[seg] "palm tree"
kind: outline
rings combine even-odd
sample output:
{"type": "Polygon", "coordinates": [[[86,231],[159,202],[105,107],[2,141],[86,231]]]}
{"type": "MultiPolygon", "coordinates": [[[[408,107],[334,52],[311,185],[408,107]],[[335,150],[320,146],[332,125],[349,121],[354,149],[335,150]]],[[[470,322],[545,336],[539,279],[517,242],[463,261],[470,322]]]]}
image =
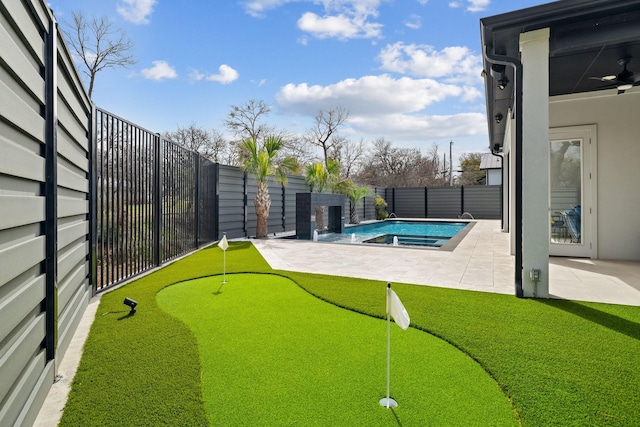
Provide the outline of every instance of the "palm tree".
{"type": "Polygon", "coordinates": [[[284,143],[280,137],[270,136],[264,139],[263,147],[258,149],[258,142],[254,139],[247,139],[242,142],[242,146],[244,158],[243,165],[243,169],[253,174],[256,180],[258,188],[254,203],[257,218],[256,235],[257,238],[263,238],[267,236],[268,232],[267,222],[271,201],[268,189],[269,177],[274,176],[286,186],[287,180],[286,173],[295,173],[298,169],[299,165],[295,159],[291,157],[287,157],[278,162],[276,158],[278,152],[283,148],[284,143]]]}
{"type": "MultiPolygon", "coordinates": [[[[305,169],[305,179],[310,186],[312,192],[315,191],[319,193],[323,192],[327,186],[331,187],[338,176],[340,167],[339,162],[329,159],[326,166],[323,162],[319,162],[308,165],[305,169]]],[[[316,229],[322,230],[324,227],[324,207],[319,205],[316,209],[316,229]]]]}
{"type": "Polygon", "coordinates": [[[346,179],[336,184],[334,189],[338,193],[344,194],[350,201],[350,224],[359,224],[360,222],[357,211],[357,207],[361,199],[370,195],[370,191],[368,187],[362,186],[356,186],[350,179],[346,179]]]}

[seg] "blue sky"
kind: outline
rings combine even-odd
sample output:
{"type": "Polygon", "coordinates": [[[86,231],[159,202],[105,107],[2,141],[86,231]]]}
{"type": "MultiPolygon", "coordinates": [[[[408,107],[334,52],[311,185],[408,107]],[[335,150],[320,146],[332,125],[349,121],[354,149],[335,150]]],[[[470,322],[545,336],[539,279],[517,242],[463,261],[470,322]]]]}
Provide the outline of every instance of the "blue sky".
{"type": "Polygon", "coordinates": [[[266,122],[294,133],[305,133],[319,110],[341,105],[349,111],[349,120],[340,133],[352,140],[370,142],[382,136],[397,147],[416,147],[425,153],[437,142],[441,153],[447,153],[452,140],[454,164],[464,152],[488,152],[479,27],[480,18],[540,4],[548,1],[520,0],[120,0],[50,0],[49,4],[60,23],[71,22],[71,11],[81,11],[87,16],[108,16],[116,27],[124,29],[133,42],[137,64],[128,69],[108,69],[97,75],[93,98],[96,105],[155,132],[171,131],[195,122],[199,126],[227,133],[222,124],[232,105],[241,105],[252,99],[264,101],[273,108],[266,122]]]}

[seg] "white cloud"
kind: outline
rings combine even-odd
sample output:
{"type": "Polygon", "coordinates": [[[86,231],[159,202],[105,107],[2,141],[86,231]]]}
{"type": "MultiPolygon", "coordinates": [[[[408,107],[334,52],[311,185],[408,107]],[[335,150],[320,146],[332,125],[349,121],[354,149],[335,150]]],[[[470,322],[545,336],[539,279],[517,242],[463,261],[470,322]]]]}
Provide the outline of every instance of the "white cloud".
{"type": "Polygon", "coordinates": [[[312,34],[316,37],[321,39],[328,38],[336,38],[342,40],[353,38],[371,38],[380,37],[382,25],[375,23],[366,22],[361,19],[346,16],[341,14],[332,16],[327,16],[321,17],[311,12],[306,12],[298,21],[298,28],[304,31],[312,34]]]}
{"type": "Polygon", "coordinates": [[[290,2],[296,1],[298,0],[250,0],[242,3],[245,9],[246,13],[252,16],[257,17],[263,17],[266,12],[271,9],[274,9],[290,2]]]}
{"type": "Polygon", "coordinates": [[[204,74],[199,71],[195,69],[192,69],[189,74],[188,77],[189,80],[193,82],[195,81],[199,81],[205,78],[206,77],[205,74],[204,74]]]}
{"type": "Polygon", "coordinates": [[[352,38],[377,38],[381,37],[382,24],[369,20],[378,16],[378,9],[382,0],[248,0],[243,3],[246,13],[256,17],[263,17],[268,10],[277,8],[291,2],[304,2],[322,6],[324,13],[320,14],[310,11],[303,13],[297,22],[298,28],[313,35],[318,38],[337,38],[341,40],[352,38]]]}
{"type": "Polygon", "coordinates": [[[117,12],[126,20],[135,24],[148,24],[150,16],[153,10],[153,6],[156,4],[157,0],[120,0],[123,2],[116,7],[117,12]]]}
{"type": "Polygon", "coordinates": [[[461,113],[450,115],[402,114],[392,114],[381,116],[349,116],[349,123],[354,130],[359,133],[365,133],[374,137],[381,136],[392,140],[397,139],[419,141],[427,141],[431,139],[464,137],[469,136],[485,135],[487,131],[486,126],[486,116],[482,113],[461,113]]]}
{"type": "Polygon", "coordinates": [[[467,10],[471,12],[477,12],[486,10],[490,3],[490,0],[469,0],[469,5],[467,6],[467,10]]]}
{"type": "Polygon", "coordinates": [[[218,82],[222,84],[228,84],[238,79],[239,75],[237,71],[231,67],[223,63],[219,68],[219,73],[208,76],[206,80],[218,82]]]}
{"type": "Polygon", "coordinates": [[[406,26],[411,29],[417,29],[421,28],[422,24],[421,18],[420,16],[416,14],[411,14],[410,19],[405,22],[405,26],[406,26]]]}
{"type": "Polygon", "coordinates": [[[238,79],[239,73],[234,69],[226,64],[222,64],[218,69],[220,73],[207,75],[195,69],[191,70],[189,74],[189,80],[194,81],[202,81],[200,80],[214,81],[223,84],[228,84],[238,79]]]}
{"type": "Polygon", "coordinates": [[[177,74],[174,68],[169,65],[166,61],[156,60],[158,61],[152,61],[153,67],[141,70],[141,74],[144,78],[153,80],[160,81],[164,79],[172,79],[177,78],[177,74]]]}
{"type": "Polygon", "coordinates": [[[278,103],[282,109],[305,114],[316,114],[319,108],[329,108],[338,102],[346,106],[353,115],[385,114],[414,112],[419,111],[433,103],[442,101],[447,98],[465,95],[463,89],[457,86],[439,83],[431,79],[413,79],[406,77],[395,79],[386,74],[378,76],[365,76],[358,79],[346,79],[335,84],[326,86],[302,84],[288,84],[281,88],[276,97],[278,103]]]}
{"type": "MultiPolygon", "coordinates": [[[[470,12],[477,12],[486,10],[492,0],[467,0],[467,5],[466,10],[470,12]]],[[[454,8],[460,8],[464,6],[463,2],[456,0],[449,2],[449,7],[454,8]]]]}
{"type": "MultiPolygon", "coordinates": [[[[476,99],[482,94],[476,88],[443,83],[427,78],[415,79],[408,77],[395,78],[385,74],[376,76],[366,76],[356,79],[346,79],[330,85],[288,84],[282,87],[275,97],[280,110],[312,117],[320,110],[326,110],[338,104],[344,106],[349,112],[348,124],[353,134],[371,138],[382,137],[407,141],[425,141],[429,139],[482,135],[486,135],[486,115],[481,112],[465,112],[449,115],[432,115],[427,111],[439,103],[455,97],[465,102],[476,99]]],[[[477,111],[476,106],[472,104],[471,108],[477,111]]]]}
{"type": "Polygon", "coordinates": [[[382,70],[421,77],[438,78],[449,83],[472,85],[484,84],[481,77],[482,63],[481,56],[473,54],[467,47],[455,46],[444,48],[438,52],[431,46],[426,45],[406,44],[399,42],[392,45],[388,45],[382,49],[378,57],[382,70]]]}

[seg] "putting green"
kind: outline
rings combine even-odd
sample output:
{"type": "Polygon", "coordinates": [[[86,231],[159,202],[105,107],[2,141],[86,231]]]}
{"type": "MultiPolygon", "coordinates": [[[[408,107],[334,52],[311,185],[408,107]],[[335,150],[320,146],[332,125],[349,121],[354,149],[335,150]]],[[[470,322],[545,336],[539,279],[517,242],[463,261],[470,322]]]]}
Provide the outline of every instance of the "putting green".
{"type": "MultiPolygon", "coordinates": [[[[202,369],[202,384],[205,407],[210,425],[402,425],[406,426],[449,425],[519,425],[512,406],[493,380],[477,363],[451,345],[424,332],[410,328],[405,332],[395,325],[391,326],[391,395],[399,402],[394,411],[381,407],[378,400],[386,394],[386,321],[339,308],[311,296],[286,277],[266,274],[234,274],[226,276],[228,283],[221,285],[222,275],[178,283],[159,292],[156,298],[160,307],[186,324],[193,331],[198,343],[202,369]]],[[[381,282],[380,297],[385,298],[385,284],[381,282]]]]}

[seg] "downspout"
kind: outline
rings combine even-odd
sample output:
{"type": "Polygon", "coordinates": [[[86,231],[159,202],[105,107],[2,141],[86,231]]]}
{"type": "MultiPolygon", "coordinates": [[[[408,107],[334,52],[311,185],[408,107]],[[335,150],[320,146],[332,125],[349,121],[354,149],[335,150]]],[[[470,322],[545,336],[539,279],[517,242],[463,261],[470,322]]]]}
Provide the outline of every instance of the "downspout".
{"type": "MultiPolygon", "coordinates": [[[[513,67],[514,71],[515,122],[515,146],[516,150],[515,167],[515,247],[515,291],[516,297],[523,298],[523,285],[522,280],[523,262],[522,239],[522,162],[523,159],[522,152],[522,81],[523,77],[522,64],[519,58],[494,54],[489,51],[489,47],[485,44],[483,54],[488,63],[513,67]]],[[[492,145],[491,150],[492,154],[496,154],[492,145]]]]}
{"type": "MultiPolygon", "coordinates": [[[[504,157],[501,155],[495,152],[493,147],[490,147],[491,153],[494,157],[500,158],[501,171],[500,198],[500,208],[501,230],[504,230],[505,228],[504,212],[502,208],[503,206],[503,192],[504,184],[503,182],[505,174],[504,173],[504,157]]],[[[488,175],[487,177],[487,183],[488,181],[488,175]]]]}

